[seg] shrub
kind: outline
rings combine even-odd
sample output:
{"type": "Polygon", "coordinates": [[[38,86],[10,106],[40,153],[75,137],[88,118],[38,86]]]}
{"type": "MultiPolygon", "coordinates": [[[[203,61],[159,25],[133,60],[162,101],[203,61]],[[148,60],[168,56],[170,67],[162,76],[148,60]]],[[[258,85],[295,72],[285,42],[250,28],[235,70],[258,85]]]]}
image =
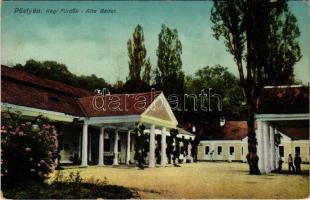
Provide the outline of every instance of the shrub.
{"type": "Polygon", "coordinates": [[[57,135],[55,127],[51,125],[48,119],[41,116],[27,120],[17,113],[4,112],[0,115],[2,116],[1,135],[1,174],[4,187],[22,181],[34,180],[35,181],[43,181],[54,168],[53,154],[57,149],[57,135]]]}
{"type": "Polygon", "coordinates": [[[149,150],[149,133],[145,132],[145,127],[143,124],[137,123],[136,126],[135,130],[134,128],[134,132],[133,136],[135,141],[134,151],[135,150],[134,160],[136,161],[137,165],[140,169],[144,169],[145,160],[148,154],[149,150]]]}
{"type": "Polygon", "coordinates": [[[108,181],[105,177],[104,180],[94,179],[95,178],[86,179],[82,179],[79,172],[70,172],[67,176],[58,169],[55,179],[49,184],[47,183],[39,184],[36,182],[31,181],[26,184],[20,184],[15,187],[8,190],[3,190],[4,197],[12,199],[99,199],[119,199],[140,198],[138,194],[135,190],[126,188],[121,186],[111,185],[107,185],[108,181]]]}

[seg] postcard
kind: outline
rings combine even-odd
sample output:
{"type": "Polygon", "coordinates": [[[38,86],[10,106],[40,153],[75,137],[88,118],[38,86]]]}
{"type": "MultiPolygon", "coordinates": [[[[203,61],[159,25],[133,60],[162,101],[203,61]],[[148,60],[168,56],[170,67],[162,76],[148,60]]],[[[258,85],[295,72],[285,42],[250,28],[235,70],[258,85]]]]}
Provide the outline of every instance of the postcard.
{"type": "Polygon", "coordinates": [[[272,0],[226,1],[220,0],[188,1],[13,1],[3,0],[1,4],[1,198],[8,199],[288,199],[309,198],[309,162],[310,158],[309,135],[309,1],[272,0]]]}

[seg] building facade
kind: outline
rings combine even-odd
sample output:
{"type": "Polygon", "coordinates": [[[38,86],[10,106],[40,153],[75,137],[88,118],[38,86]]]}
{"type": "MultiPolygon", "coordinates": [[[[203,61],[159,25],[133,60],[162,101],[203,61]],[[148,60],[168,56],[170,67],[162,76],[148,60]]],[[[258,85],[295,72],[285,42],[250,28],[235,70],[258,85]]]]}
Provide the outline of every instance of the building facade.
{"type": "MultiPolygon", "coordinates": [[[[214,135],[207,139],[201,141],[198,147],[198,160],[203,161],[236,161],[247,162],[246,156],[248,152],[248,148],[247,127],[246,121],[227,121],[224,126],[217,130],[217,132],[209,135],[214,135]]],[[[282,128],[280,132],[280,129],[270,130],[270,132],[273,131],[275,135],[279,134],[279,143],[274,146],[275,151],[274,154],[275,158],[274,167],[277,168],[278,166],[277,162],[281,157],[284,162],[286,162],[290,153],[294,157],[297,153],[301,158],[303,163],[309,163],[310,154],[309,137],[308,133],[306,129],[286,128],[282,128]]],[[[256,134],[258,133],[257,126],[256,122],[256,134]]],[[[270,139],[269,144],[270,146],[272,144],[270,139]]],[[[270,152],[267,156],[273,155],[270,152]]]]}
{"type": "Polygon", "coordinates": [[[247,149],[247,138],[246,140],[247,132],[247,121],[227,121],[223,126],[216,129],[212,132],[205,134],[209,136],[200,142],[198,149],[198,160],[205,161],[242,161],[242,162],[246,161],[247,149]]]}
{"type": "MultiPolygon", "coordinates": [[[[160,160],[159,164],[163,166],[167,164],[167,138],[170,137],[170,130],[177,128],[178,123],[163,93],[153,91],[144,93],[128,94],[99,95],[89,91],[54,81],[41,78],[28,73],[5,66],[1,66],[1,112],[18,112],[27,117],[35,117],[39,115],[43,115],[56,123],[59,136],[60,163],[72,163],[77,162],[84,167],[90,164],[104,165],[109,163],[115,165],[122,163],[129,165],[134,162],[133,157],[134,144],[133,135],[137,122],[141,123],[146,127],[145,131],[149,134],[148,144],[149,142],[148,167],[154,167],[156,163],[155,149],[160,152],[160,160]]],[[[177,137],[187,140],[193,139],[194,135],[186,131],[182,130],[177,137]]]]}

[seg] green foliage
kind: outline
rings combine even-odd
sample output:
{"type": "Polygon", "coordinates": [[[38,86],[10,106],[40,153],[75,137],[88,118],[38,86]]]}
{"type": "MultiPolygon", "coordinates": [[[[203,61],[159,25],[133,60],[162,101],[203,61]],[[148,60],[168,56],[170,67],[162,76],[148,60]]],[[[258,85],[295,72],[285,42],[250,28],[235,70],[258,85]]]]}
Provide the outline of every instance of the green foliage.
{"type": "Polygon", "coordinates": [[[127,45],[129,60],[129,75],[128,80],[132,80],[137,81],[143,80],[145,83],[149,84],[150,80],[151,64],[149,59],[146,59],[146,55],[147,53],[144,42],[144,37],[143,28],[139,25],[137,25],[131,39],[128,40],[127,45]],[[142,72],[144,68],[144,72],[142,74],[142,72]]]}
{"type": "Polygon", "coordinates": [[[268,61],[269,66],[266,68],[267,74],[266,80],[266,85],[275,85],[294,84],[296,81],[294,77],[294,65],[302,58],[300,47],[297,39],[300,35],[298,24],[296,17],[288,10],[288,6],[285,1],[279,5],[275,5],[273,9],[271,9],[270,20],[270,34],[268,38],[267,45],[268,50],[266,54],[268,61]]]}
{"type": "MultiPolygon", "coordinates": [[[[214,67],[207,66],[197,71],[194,76],[187,76],[185,83],[185,94],[194,94],[197,96],[200,94],[202,89],[204,89],[205,94],[209,95],[207,90],[212,87],[211,94],[219,94],[223,103],[222,107],[222,111],[218,112],[217,110],[217,100],[215,101],[211,98],[211,105],[212,110],[208,110],[208,112],[203,111],[200,106],[202,103],[200,98],[197,99],[198,111],[194,113],[190,118],[195,119],[196,122],[201,120],[206,121],[214,121],[218,122],[221,116],[225,116],[226,119],[241,120],[246,119],[246,107],[242,104],[244,104],[244,97],[242,89],[239,85],[238,79],[234,75],[228,71],[228,69],[219,65],[215,65],[214,67]]],[[[208,107],[207,100],[203,104],[208,107]]],[[[190,109],[194,109],[190,105],[186,105],[190,109]]],[[[192,104],[192,102],[188,100],[188,104],[192,104]]]]}
{"type": "Polygon", "coordinates": [[[176,129],[170,129],[170,137],[167,137],[167,146],[166,151],[169,165],[171,162],[172,157],[171,159],[172,155],[175,162],[176,157],[179,157],[179,152],[177,156],[176,153],[178,153],[174,151],[174,144],[175,146],[178,141],[177,140],[177,136],[179,133],[180,132],[176,129]],[[175,145],[174,143],[175,141],[175,145]]]}
{"type": "Polygon", "coordinates": [[[300,60],[301,56],[300,47],[297,39],[300,35],[296,17],[290,12],[287,4],[287,0],[283,0],[272,2],[268,0],[260,1],[256,0],[252,1],[243,1],[241,0],[230,2],[214,0],[214,5],[212,9],[211,20],[214,24],[212,28],[216,39],[223,38],[228,51],[233,55],[239,70],[240,77],[245,75],[242,67],[246,62],[247,68],[247,79],[255,81],[259,86],[270,85],[282,85],[294,83],[293,65],[300,60]]]}
{"type": "Polygon", "coordinates": [[[141,80],[127,80],[125,84],[118,88],[114,88],[113,91],[116,93],[128,93],[145,92],[149,92],[151,89],[151,87],[143,81],[141,80]]]}
{"type": "Polygon", "coordinates": [[[293,65],[301,59],[300,48],[297,39],[300,34],[296,19],[293,14],[289,11],[287,0],[269,1],[271,0],[260,0],[242,1],[244,0],[228,1],[214,0],[214,5],[211,12],[211,19],[213,26],[214,37],[217,39],[223,38],[228,51],[232,54],[238,68],[240,83],[244,90],[248,112],[248,144],[249,153],[247,156],[250,168],[250,174],[259,174],[258,163],[254,125],[254,113],[257,112],[257,102],[262,90],[265,85],[285,85],[294,83],[293,65]]]}
{"type": "Polygon", "coordinates": [[[53,154],[57,149],[58,142],[57,139],[57,134],[54,126],[50,124],[49,120],[41,116],[28,120],[23,118],[18,114],[7,112],[2,112],[1,119],[1,143],[2,163],[1,167],[2,181],[2,186],[6,186],[13,185],[19,182],[32,180],[43,181],[54,168],[53,154]]]}
{"type": "Polygon", "coordinates": [[[147,133],[143,130],[145,130],[145,126],[143,124],[137,123],[135,130],[134,128],[134,132],[133,136],[135,141],[135,146],[134,148],[135,152],[134,159],[137,163],[137,166],[142,169],[144,168],[145,160],[148,154],[149,150],[149,133],[147,133]]]}
{"type": "Polygon", "coordinates": [[[45,78],[52,80],[57,81],[68,84],[74,86],[90,90],[106,88],[111,89],[112,87],[102,78],[100,78],[93,74],[89,76],[81,75],[83,76],[78,76],[70,72],[67,67],[63,64],[58,63],[54,61],[46,61],[40,62],[32,59],[27,61],[25,65],[18,64],[14,66],[14,68],[25,71],[40,77],[45,78]]]}
{"type": "Polygon", "coordinates": [[[152,69],[151,63],[149,58],[148,58],[145,63],[145,68],[144,73],[142,77],[142,81],[146,83],[148,85],[150,85],[151,77],[151,67],[152,69]]]}
{"type": "Polygon", "coordinates": [[[166,95],[174,93],[183,94],[184,86],[184,74],[182,70],[182,59],[181,61],[182,47],[181,42],[178,38],[178,33],[176,29],[171,29],[163,24],[161,31],[159,34],[159,42],[157,52],[157,58],[158,56],[157,64],[157,68],[155,71],[155,78],[156,84],[159,88],[163,90],[166,95]]]}
{"type": "Polygon", "coordinates": [[[86,179],[82,179],[79,172],[71,172],[66,177],[61,171],[57,171],[56,178],[49,183],[28,182],[25,184],[21,184],[16,187],[10,189],[6,188],[3,191],[4,197],[12,199],[96,199],[100,198],[109,199],[128,199],[134,197],[130,190],[121,186],[109,185],[105,176],[103,181],[94,178],[86,179]]]}

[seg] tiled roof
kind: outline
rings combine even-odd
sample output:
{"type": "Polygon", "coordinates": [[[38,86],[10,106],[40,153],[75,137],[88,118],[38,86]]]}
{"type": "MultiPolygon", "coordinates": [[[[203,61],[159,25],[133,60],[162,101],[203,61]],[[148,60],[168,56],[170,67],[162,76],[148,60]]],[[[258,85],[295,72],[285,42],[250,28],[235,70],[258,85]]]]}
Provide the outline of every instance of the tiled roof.
{"type": "Polygon", "coordinates": [[[51,90],[47,90],[41,87],[35,87],[31,85],[27,84],[22,84],[19,82],[14,82],[10,80],[1,79],[1,100],[3,103],[7,103],[16,105],[23,106],[51,111],[59,112],[76,116],[81,116],[83,115],[77,102],[76,97],[55,91],[51,90]]]}
{"type": "Polygon", "coordinates": [[[307,127],[300,127],[296,128],[294,127],[288,128],[290,127],[280,128],[280,131],[289,137],[293,140],[309,140],[309,126],[307,127]]]}
{"type": "Polygon", "coordinates": [[[36,85],[34,86],[39,87],[41,87],[52,90],[56,90],[56,91],[72,95],[78,97],[89,96],[94,94],[93,92],[80,88],[61,83],[56,81],[45,79],[23,71],[2,65],[1,66],[1,78],[4,79],[12,79],[15,81],[13,82],[19,81],[23,83],[36,85]]]}
{"type": "Polygon", "coordinates": [[[279,86],[277,87],[265,87],[259,100],[258,109],[258,114],[290,114],[305,113],[309,113],[309,86],[279,86]]]}
{"type": "Polygon", "coordinates": [[[83,116],[83,114],[78,103],[77,99],[78,97],[92,95],[93,93],[89,91],[68,85],[54,81],[49,80],[41,78],[25,72],[1,65],[1,100],[3,103],[7,103],[21,106],[25,106],[35,108],[59,112],[76,116],[83,116]]]}
{"type": "Polygon", "coordinates": [[[247,121],[226,121],[224,126],[223,127],[219,127],[215,129],[211,132],[207,133],[207,135],[205,139],[210,140],[240,140],[246,137],[248,132],[247,123],[247,121]]]}
{"type": "Polygon", "coordinates": [[[4,66],[1,66],[1,94],[2,102],[17,105],[59,112],[76,116],[87,116],[91,117],[102,116],[108,116],[131,115],[143,113],[160,93],[159,91],[153,92],[129,94],[115,94],[106,96],[96,95],[92,92],[65,84],[41,78],[25,72],[4,66]],[[94,108],[94,98],[99,108],[104,101],[106,110],[94,108]],[[118,105],[117,101],[119,97],[119,101],[120,109],[115,109],[118,105]]]}
{"type": "Polygon", "coordinates": [[[82,105],[83,109],[87,116],[91,117],[104,116],[132,115],[141,114],[148,108],[153,101],[161,92],[158,91],[154,92],[141,93],[127,94],[122,94],[104,95],[106,96],[98,95],[92,96],[79,98],[79,103],[82,105]]]}

